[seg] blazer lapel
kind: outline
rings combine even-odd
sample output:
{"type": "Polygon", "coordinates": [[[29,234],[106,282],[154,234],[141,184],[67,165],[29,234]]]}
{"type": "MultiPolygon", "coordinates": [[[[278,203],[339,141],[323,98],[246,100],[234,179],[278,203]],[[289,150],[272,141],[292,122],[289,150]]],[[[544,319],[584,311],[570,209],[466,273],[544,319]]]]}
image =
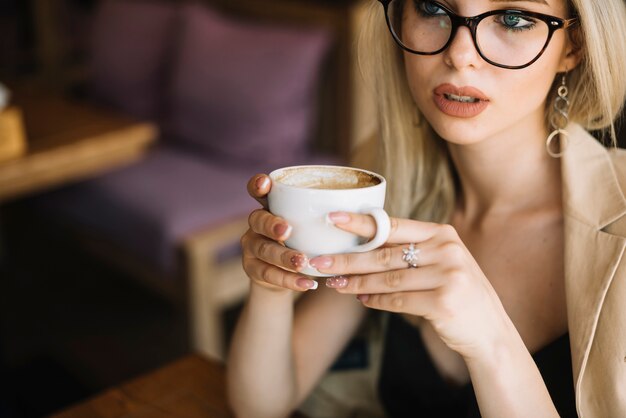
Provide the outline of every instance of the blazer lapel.
{"type": "Polygon", "coordinates": [[[563,202],[565,225],[565,251],[564,255],[569,332],[572,352],[573,372],[576,389],[577,406],[579,411],[582,398],[580,391],[580,383],[584,374],[604,299],[624,254],[626,246],[626,239],[602,231],[605,227],[626,214],[626,203],[607,150],[578,125],[571,125],[567,128],[570,133],[570,140],[562,160],[563,202]]]}

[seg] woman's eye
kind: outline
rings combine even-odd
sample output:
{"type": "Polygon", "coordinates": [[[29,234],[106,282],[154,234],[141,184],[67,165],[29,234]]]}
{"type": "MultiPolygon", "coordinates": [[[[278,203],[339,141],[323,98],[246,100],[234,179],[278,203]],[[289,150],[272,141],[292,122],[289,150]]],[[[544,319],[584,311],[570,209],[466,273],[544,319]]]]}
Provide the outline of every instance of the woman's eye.
{"type": "Polygon", "coordinates": [[[440,7],[437,3],[429,1],[422,1],[420,5],[420,9],[427,15],[431,15],[432,16],[437,15],[441,15],[446,14],[445,10],[440,7]]]}
{"type": "Polygon", "coordinates": [[[500,16],[500,21],[507,29],[530,29],[534,25],[534,21],[530,18],[526,16],[514,14],[504,14],[500,16]]]}

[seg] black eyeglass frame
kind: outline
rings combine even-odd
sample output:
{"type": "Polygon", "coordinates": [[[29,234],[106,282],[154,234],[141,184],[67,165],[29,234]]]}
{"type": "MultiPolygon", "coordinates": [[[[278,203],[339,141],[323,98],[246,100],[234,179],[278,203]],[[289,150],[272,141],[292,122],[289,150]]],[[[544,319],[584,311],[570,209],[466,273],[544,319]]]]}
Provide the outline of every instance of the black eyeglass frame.
{"type": "Polygon", "coordinates": [[[564,19],[557,17],[536,12],[511,9],[492,10],[472,17],[466,17],[458,15],[437,1],[430,1],[434,4],[444,10],[450,19],[451,23],[451,29],[448,41],[439,50],[432,52],[422,52],[414,50],[404,45],[400,38],[393,28],[388,9],[390,4],[393,0],[377,0],[383,5],[385,13],[386,23],[396,43],[404,50],[410,53],[421,55],[435,55],[440,53],[447,49],[453,40],[460,26],[468,27],[471,33],[474,45],[481,58],[490,64],[501,68],[510,69],[520,69],[528,67],[538,60],[545,51],[555,31],[559,29],[564,29],[573,26],[578,22],[578,18],[564,19]],[[484,18],[503,13],[516,16],[527,16],[544,21],[548,26],[549,31],[546,41],[541,50],[536,57],[529,62],[523,65],[511,66],[500,64],[491,60],[484,55],[478,44],[476,36],[476,29],[478,25],[484,18]]]}

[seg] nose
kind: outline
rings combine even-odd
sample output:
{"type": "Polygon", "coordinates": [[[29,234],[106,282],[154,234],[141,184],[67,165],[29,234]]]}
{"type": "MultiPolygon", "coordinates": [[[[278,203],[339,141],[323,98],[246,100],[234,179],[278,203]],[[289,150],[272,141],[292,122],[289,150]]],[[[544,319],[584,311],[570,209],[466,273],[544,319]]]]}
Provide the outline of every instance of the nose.
{"type": "Polygon", "coordinates": [[[457,31],[450,45],[444,52],[444,61],[450,66],[456,69],[461,69],[467,67],[479,67],[482,62],[482,59],[479,54],[474,43],[470,29],[462,25],[457,31]]]}

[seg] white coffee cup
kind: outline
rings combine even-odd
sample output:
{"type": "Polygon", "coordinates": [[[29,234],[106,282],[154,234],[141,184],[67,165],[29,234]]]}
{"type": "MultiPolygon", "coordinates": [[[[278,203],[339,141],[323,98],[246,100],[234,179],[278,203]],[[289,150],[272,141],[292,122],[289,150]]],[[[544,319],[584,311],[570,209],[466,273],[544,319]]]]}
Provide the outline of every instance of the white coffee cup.
{"type": "MultiPolygon", "coordinates": [[[[268,199],[270,212],[285,219],[293,229],[284,245],[303,253],[310,259],[319,255],[370,251],[382,245],[387,241],[390,231],[389,215],[383,210],[386,191],[386,180],[381,175],[365,170],[348,167],[324,165],[286,167],[276,170],[269,174],[272,184],[268,199]],[[371,215],[376,222],[377,230],[375,237],[363,244],[362,238],[338,228],[328,218],[328,213],[336,211],[352,212],[371,215]]],[[[309,265],[301,271],[304,274],[321,277],[326,277],[331,275],[321,273],[309,265]]]]}

